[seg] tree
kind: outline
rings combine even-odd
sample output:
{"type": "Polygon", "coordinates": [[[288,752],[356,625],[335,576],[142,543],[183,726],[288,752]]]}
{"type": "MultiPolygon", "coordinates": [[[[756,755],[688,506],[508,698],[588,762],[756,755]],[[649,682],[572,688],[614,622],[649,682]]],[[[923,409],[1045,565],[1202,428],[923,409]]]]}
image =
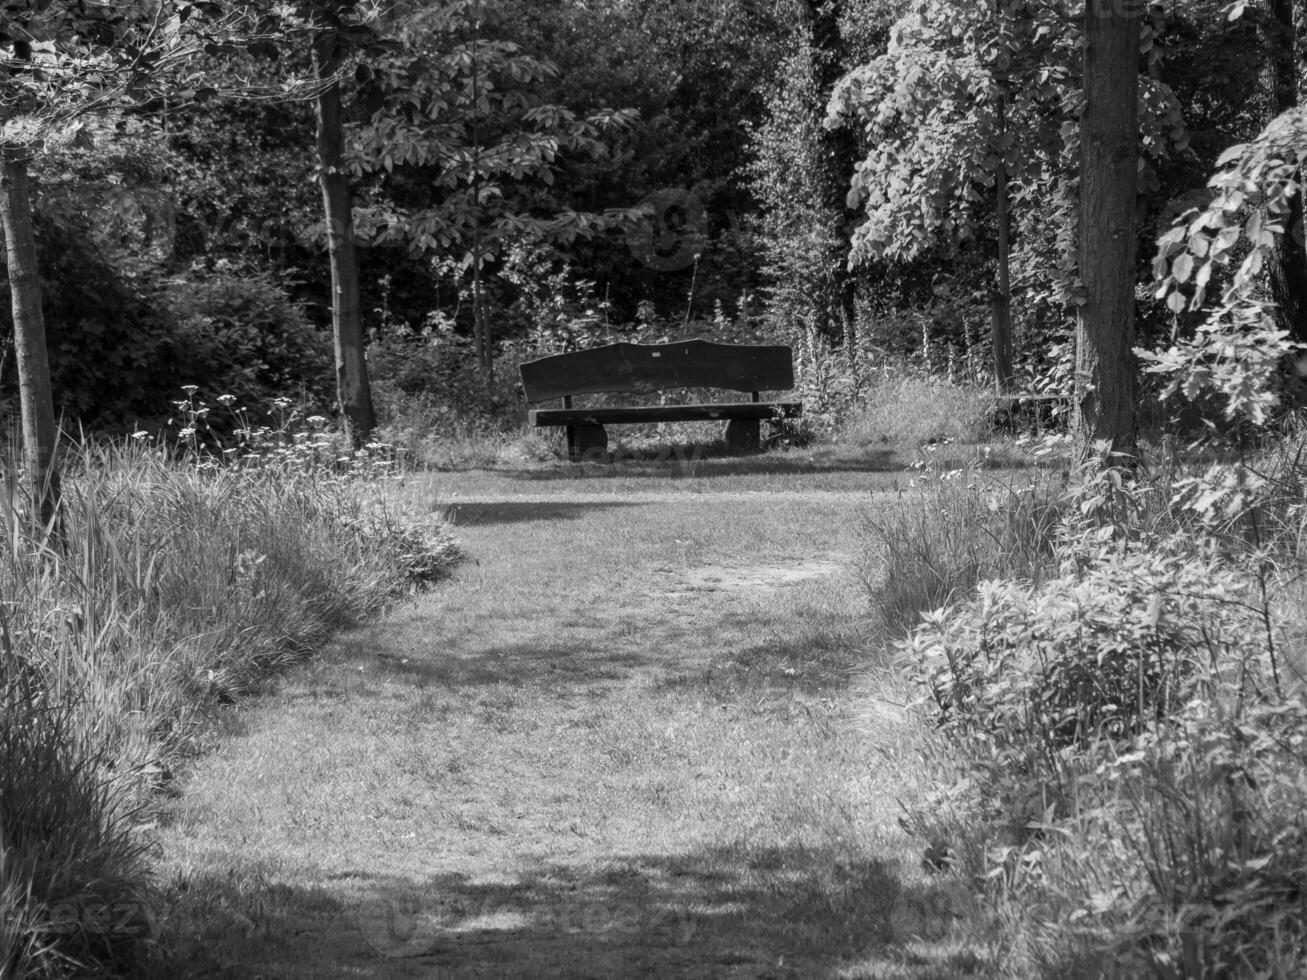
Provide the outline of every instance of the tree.
{"type": "MultiPolygon", "coordinates": [[[[1289,234],[1279,237],[1270,271],[1271,292],[1277,306],[1277,319],[1296,341],[1307,344],[1307,251],[1304,247],[1304,209],[1300,192],[1289,199],[1289,212],[1286,217],[1289,234]]],[[[1263,28],[1272,69],[1273,107],[1276,116],[1294,109],[1299,101],[1299,66],[1295,4],[1291,0],[1268,0],[1268,13],[1263,28]]]]}
{"type": "MultiPolygon", "coordinates": [[[[810,1],[800,6],[803,15],[792,28],[790,49],[780,63],[768,95],[766,118],[752,130],[754,159],[749,169],[754,193],[763,206],[764,268],[771,280],[771,307],[786,321],[806,321],[831,340],[852,340],[845,333],[854,329],[857,281],[847,262],[852,224],[846,193],[848,175],[857,158],[855,141],[848,130],[824,127],[826,99],[851,57],[847,35],[853,30],[851,5],[810,1]]],[[[882,35],[889,18],[884,3],[857,4],[857,28],[882,35]]]]}
{"type": "MultiPolygon", "coordinates": [[[[1066,337],[1067,305],[1076,294],[1076,239],[1082,59],[1080,23],[1068,17],[1061,0],[915,0],[909,12],[894,24],[886,53],[847,73],[830,98],[828,125],[857,128],[864,151],[850,182],[850,201],[865,212],[865,220],[854,234],[851,261],[862,264],[933,264],[954,280],[979,258],[987,264],[986,282],[961,284],[988,296],[995,378],[1000,387],[1012,378],[1014,296],[1026,318],[1028,349],[1038,357],[1047,340],[1066,337]]],[[[1155,165],[1188,141],[1178,101],[1165,81],[1150,76],[1137,81],[1140,163],[1145,187],[1156,186],[1155,165]]],[[[1154,41],[1160,12],[1135,20],[1138,42],[1154,64],[1161,55],[1154,41]]]]}
{"type": "Polygon", "coordinates": [[[397,48],[371,60],[359,74],[361,100],[375,107],[369,120],[355,128],[347,165],[368,187],[359,215],[360,237],[375,246],[403,245],[413,254],[447,257],[452,251],[471,283],[475,346],[487,389],[493,379],[493,341],[484,296],[484,270],[499,259],[505,243],[526,235],[564,243],[639,219],[637,209],[615,207],[598,214],[557,207],[548,193],[571,155],[601,159],[608,152],[602,136],[627,128],[636,116],[631,110],[598,109],[584,115],[544,100],[538,90],[558,73],[550,62],[524,54],[516,43],[495,37],[486,29],[479,0],[462,0],[407,12],[390,27],[397,48]]]}
{"type": "Polygon", "coordinates": [[[0,65],[0,215],[7,239],[11,303],[19,377],[24,459],[32,516],[48,529],[56,526],[60,499],[60,477],[55,454],[57,436],[28,177],[29,162],[48,139],[75,133],[78,118],[143,99],[163,86],[177,82],[203,42],[191,27],[223,12],[216,4],[179,2],[99,3],[42,0],[28,4],[8,4],[0,10],[0,42],[9,52],[0,65]]]}
{"type": "Polygon", "coordinates": [[[354,3],[327,5],[320,12],[311,43],[314,74],[318,89],[316,101],[318,178],[322,193],[331,277],[331,299],[337,397],[349,438],[356,450],[366,442],[377,425],[366,362],[353,217],[345,160],[340,74],[346,63],[346,19],[354,3]]]}
{"type": "Polygon", "coordinates": [[[32,513],[47,530],[56,526],[61,490],[59,469],[54,457],[58,434],[56,425],[31,206],[28,173],[31,151],[23,145],[0,144],[0,218],[5,236],[17,369],[19,381],[24,455],[32,513]]]}
{"type": "Polygon", "coordinates": [[[1072,73],[1069,66],[1070,37],[1056,5],[1038,0],[993,0],[981,4],[939,0],[922,0],[892,28],[887,53],[846,75],[832,93],[827,126],[857,126],[867,151],[851,181],[850,204],[864,207],[868,219],[854,235],[851,263],[882,259],[911,261],[942,241],[961,245],[987,237],[992,243],[993,278],[990,293],[992,349],[997,386],[1006,388],[1013,380],[1011,254],[1013,187],[1028,197],[1035,185],[1050,185],[1062,145],[1064,122],[1063,98],[1072,73]]]}
{"type": "Polygon", "coordinates": [[[1086,458],[1098,443],[1107,442],[1113,455],[1133,458],[1136,454],[1136,372],[1134,363],[1136,254],[1135,212],[1139,153],[1138,105],[1141,0],[1087,0],[1084,18],[1084,60],[1077,266],[1083,290],[1077,313],[1073,435],[1077,454],[1086,458]]]}

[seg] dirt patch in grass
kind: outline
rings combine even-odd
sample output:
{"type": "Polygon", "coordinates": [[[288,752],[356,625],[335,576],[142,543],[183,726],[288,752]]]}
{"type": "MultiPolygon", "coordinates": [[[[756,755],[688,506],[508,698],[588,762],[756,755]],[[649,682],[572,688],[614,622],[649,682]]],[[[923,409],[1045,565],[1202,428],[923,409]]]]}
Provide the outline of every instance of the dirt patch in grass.
{"type": "Polygon", "coordinates": [[[859,587],[841,563],[866,493],[658,492],[614,495],[613,506],[583,507],[563,487],[532,500],[507,499],[475,479],[438,488],[440,502],[458,501],[460,533],[470,559],[441,590],[352,635],[238,714],[247,723],[183,779],[185,790],[159,834],[169,977],[756,978],[998,976],[987,957],[957,942],[948,895],[920,872],[920,855],[898,827],[897,778],[883,760],[894,748],[894,725],[870,742],[860,728],[855,678],[876,656],[859,587]]]}
{"type": "Polygon", "coordinates": [[[662,594],[666,596],[686,595],[695,592],[736,592],[777,589],[815,579],[828,578],[842,571],[845,564],[832,558],[815,558],[784,564],[761,565],[739,564],[712,564],[672,574],[684,581],[684,588],[674,588],[662,594]]]}

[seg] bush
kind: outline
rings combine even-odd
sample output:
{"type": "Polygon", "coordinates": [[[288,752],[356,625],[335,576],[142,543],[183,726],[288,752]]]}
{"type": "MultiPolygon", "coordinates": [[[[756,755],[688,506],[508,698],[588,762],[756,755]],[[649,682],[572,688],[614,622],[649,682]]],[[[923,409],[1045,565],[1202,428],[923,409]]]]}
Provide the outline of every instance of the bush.
{"type": "MultiPolygon", "coordinates": [[[[70,420],[118,431],[138,418],[152,418],[167,411],[166,394],[174,384],[176,351],[167,317],[140,296],[96,250],[82,230],[37,218],[37,233],[42,245],[39,256],[52,385],[58,399],[57,410],[70,420]]],[[[12,337],[12,316],[7,284],[0,294],[0,328],[12,337]]],[[[13,372],[5,369],[2,395],[17,395],[13,372]]]]}
{"type": "Polygon", "coordinates": [[[173,282],[160,298],[174,324],[179,373],[187,380],[204,381],[208,391],[233,396],[242,405],[255,406],[288,392],[298,393],[300,402],[329,405],[334,389],[331,337],[316,330],[282,287],[266,274],[217,273],[204,279],[173,282]]]}
{"type": "Polygon", "coordinates": [[[903,648],[908,673],[936,710],[944,785],[912,806],[909,822],[945,865],[970,877],[1007,911],[1013,973],[1083,977],[1156,975],[1160,977],[1299,976],[1307,969],[1307,821],[1307,709],[1303,681],[1285,670],[1299,658],[1302,634],[1296,580],[1304,510],[1283,494],[1300,483],[1302,455],[1281,448],[1245,471],[1221,466],[1195,475],[1164,466],[1149,481],[1090,463],[1069,495],[1056,536],[1059,573],[1041,582],[991,580],[926,618],[903,648]]]}
{"type": "Polygon", "coordinates": [[[1110,555],[1089,568],[1033,586],[1023,582],[998,580],[981,582],[975,594],[954,607],[935,610],[913,634],[907,657],[917,681],[932,694],[945,721],[962,735],[976,735],[1022,749],[1038,741],[1040,751],[1055,752],[1071,744],[1085,746],[1105,736],[1118,741],[1152,730],[1191,698],[1211,693],[1194,689],[1193,680],[1206,666],[1229,663],[1257,625],[1256,612],[1243,605],[1248,582],[1217,562],[1189,554],[1182,542],[1152,543],[1110,555]]]}

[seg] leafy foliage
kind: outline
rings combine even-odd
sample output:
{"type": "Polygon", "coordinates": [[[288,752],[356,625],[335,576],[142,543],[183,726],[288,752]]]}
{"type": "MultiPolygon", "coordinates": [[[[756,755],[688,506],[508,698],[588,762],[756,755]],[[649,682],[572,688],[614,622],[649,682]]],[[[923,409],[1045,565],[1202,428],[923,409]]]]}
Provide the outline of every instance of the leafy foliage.
{"type": "MultiPolygon", "coordinates": [[[[176,352],[167,319],[103,258],[82,226],[64,226],[42,220],[37,224],[46,247],[41,251],[40,264],[45,295],[51,372],[60,408],[70,422],[75,419],[106,430],[119,427],[141,417],[157,417],[165,394],[173,384],[176,352]]],[[[0,310],[0,325],[8,348],[12,334],[12,320],[7,301],[0,310]]],[[[10,374],[0,379],[11,392],[16,379],[10,374]]]]}
{"type": "Polygon", "coordinates": [[[1160,236],[1152,270],[1158,281],[1157,294],[1176,315],[1190,313],[1204,316],[1192,338],[1180,339],[1164,352],[1137,351],[1152,372],[1169,378],[1165,393],[1181,392],[1189,399],[1210,395],[1221,400],[1226,418],[1265,423],[1280,404],[1285,382],[1300,374],[1297,345],[1290,342],[1288,331],[1278,329],[1265,303],[1261,275],[1270,260],[1278,239],[1285,234],[1291,199],[1302,193],[1298,170],[1307,153],[1307,116],[1299,109],[1278,116],[1251,142],[1229,148],[1218,161],[1218,172],[1210,179],[1211,200],[1205,207],[1188,209],[1160,236]],[[1209,289],[1223,281],[1220,298],[1214,306],[1209,301],[1209,289]]]}
{"type": "Polygon", "coordinates": [[[1285,235],[1290,199],[1302,193],[1298,170],[1307,154],[1307,109],[1294,109],[1275,118],[1253,141],[1228,148],[1217,161],[1218,172],[1210,179],[1211,200],[1205,207],[1186,210],[1158,240],[1158,252],[1152,269],[1159,283],[1158,294],[1174,313],[1204,309],[1214,272],[1227,266],[1233,269],[1225,292],[1245,296],[1254,290],[1279,236],[1285,235]]]}
{"type": "MultiPolygon", "coordinates": [[[[857,126],[866,152],[852,176],[848,205],[865,209],[867,220],[854,235],[851,261],[916,259],[941,241],[965,243],[986,236],[996,171],[1001,163],[1012,183],[1018,223],[1018,282],[1061,299],[1069,298],[1075,268],[1072,238],[1048,239],[1068,227],[1076,168],[1080,38],[1062,4],[1048,0],[1003,0],[997,5],[920,0],[892,29],[887,52],[843,77],[831,96],[827,126],[857,126]],[[1058,223],[1046,221],[1050,203],[1063,215],[1058,223]]],[[[1159,159],[1188,142],[1177,101],[1164,82],[1143,78],[1141,143],[1148,158],[1159,159]]],[[[1145,20],[1145,49],[1151,49],[1154,26],[1145,20]]]]}
{"type": "Polygon", "coordinates": [[[308,401],[321,405],[329,398],[332,384],[329,337],[314,328],[280,285],[266,275],[217,273],[203,279],[178,281],[167,287],[160,300],[175,324],[178,372],[188,382],[203,380],[214,390],[233,397],[243,405],[257,405],[299,387],[308,401]]]}

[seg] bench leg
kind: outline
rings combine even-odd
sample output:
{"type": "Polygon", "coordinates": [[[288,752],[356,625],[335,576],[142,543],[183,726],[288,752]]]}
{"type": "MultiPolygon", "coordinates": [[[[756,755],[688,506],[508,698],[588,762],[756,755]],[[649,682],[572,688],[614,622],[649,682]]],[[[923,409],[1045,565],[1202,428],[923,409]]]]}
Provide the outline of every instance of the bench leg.
{"type": "Polygon", "coordinates": [[[569,459],[574,462],[609,462],[607,435],[602,425],[583,424],[566,427],[569,459]]]}
{"type": "Polygon", "coordinates": [[[727,424],[725,431],[725,437],[729,450],[733,452],[749,452],[756,451],[760,444],[760,420],[754,419],[731,419],[727,424]]]}

